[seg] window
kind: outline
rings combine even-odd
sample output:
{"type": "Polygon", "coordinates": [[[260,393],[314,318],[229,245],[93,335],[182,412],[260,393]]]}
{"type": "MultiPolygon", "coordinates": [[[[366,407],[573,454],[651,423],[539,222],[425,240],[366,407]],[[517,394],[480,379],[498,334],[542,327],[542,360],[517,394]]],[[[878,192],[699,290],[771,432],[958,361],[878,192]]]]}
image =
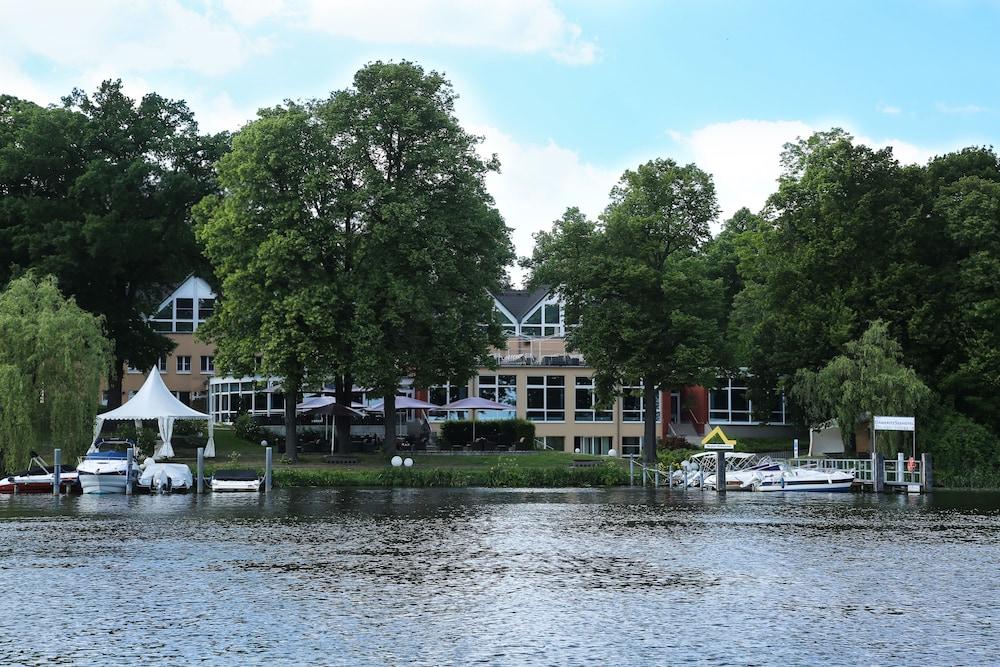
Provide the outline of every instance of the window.
{"type": "Polygon", "coordinates": [[[160,357],[157,362],[157,367],[160,372],[163,373],[167,372],[167,364],[166,357],[160,357]]]}
{"type": "MultiPolygon", "coordinates": [[[[445,405],[452,402],[463,399],[468,397],[469,393],[468,386],[448,383],[443,385],[433,386],[429,389],[429,402],[438,405],[445,405]]],[[[441,412],[428,416],[428,421],[442,421],[446,419],[462,420],[466,419],[466,414],[463,410],[447,413],[441,412]]]]}
{"type": "Polygon", "coordinates": [[[185,405],[190,406],[191,398],[191,393],[187,391],[173,391],[172,394],[181,402],[185,405]]]}
{"type": "Polygon", "coordinates": [[[637,436],[626,436],[622,438],[622,456],[637,456],[641,455],[641,448],[642,438],[637,436]]]}
{"type": "Polygon", "coordinates": [[[559,451],[564,451],[565,443],[565,438],[562,436],[545,436],[540,438],[544,448],[559,451]]]}
{"type": "Polygon", "coordinates": [[[594,455],[607,455],[611,448],[612,439],[610,436],[588,437],[584,437],[576,436],[574,440],[575,449],[579,449],[580,453],[594,455]]]}
{"type": "Polygon", "coordinates": [[[516,383],[516,375],[480,375],[478,381],[478,397],[511,406],[511,411],[480,411],[476,414],[478,419],[487,418],[504,419],[516,417],[517,396],[516,383]]]}
{"type": "Polygon", "coordinates": [[[201,374],[211,374],[215,372],[214,363],[214,356],[206,355],[202,355],[200,359],[201,361],[201,374]]]}
{"type": "MultiPolygon", "coordinates": [[[[622,405],[622,420],[625,422],[641,422],[644,420],[643,397],[643,387],[642,382],[622,387],[623,392],[622,405]]],[[[657,391],[656,404],[656,420],[660,422],[660,393],[657,391]]]]}
{"type": "Polygon", "coordinates": [[[550,375],[548,376],[528,376],[527,381],[527,418],[536,421],[565,421],[565,376],[550,375]]]}
{"type": "Polygon", "coordinates": [[[537,308],[528,315],[521,327],[521,333],[526,336],[560,336],[564,334],[564,328],[562,316],[564,310],[558,302],[553,301],[540,304],[537,308]]]}
{"type": "Polygon", "coordinates": [[[495,308],[495,316],[505,333],[509,335],[513,335],[516,334],[516,324],[512,319],[498,308],[495,308]]]}
{"type": "Polygon", "coordinates": [[[214,304],[215,300],[210,298],[200,298],[198,301],[198,321],[203,322],[210,317],[211,317],[214,312],[214,304]]]}
{"type": "MultiPolygon", "coordinates": [[[[753,420],[753,409],[752,402],[749,398],[746,378],[718,378],[715,388],[711,389],[709,393],[709,420],[713,423],[751,424],[762,423],[753,420]]],[[[771,413],[769,423],[782,424],[787,423],[787,407],[782,394],[778,407],[771,413]]]]}
{"type": "Polygon", "coordinates": [[[613,410],[602,410],[596,409],[596,400],[592,378],[586,377],[577,377],[575,381],[575,403],[574,420],[578,422],[609,422],[613,420],[613,410]]]}
{"type": "Polygon", "coordinates": [[[176,357],[176,369],[177,373],[191,373],[191,356],[181,355],[176,357]]]}

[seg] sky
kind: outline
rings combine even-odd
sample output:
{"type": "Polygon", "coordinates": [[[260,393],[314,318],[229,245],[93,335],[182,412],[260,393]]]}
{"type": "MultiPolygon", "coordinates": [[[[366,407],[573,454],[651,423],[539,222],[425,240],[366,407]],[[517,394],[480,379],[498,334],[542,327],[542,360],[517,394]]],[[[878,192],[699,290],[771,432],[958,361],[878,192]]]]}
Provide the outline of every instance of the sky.
{"type": "Polygon", "coordinates": [[[445,74],[460,96],[456,112],[465,129],[483,137],[482,152],[498,155],[503,169],[487,181],[521,256],[531,254],[532,237],[573,205],[596,217],[606,206],[610,189],[625,170],[659,156],[696,164],[713,175],[723,219],[744,205],[757,212],[775,187],[782,144],[821,130],[842,126],[867,145],[892,147],[901,163],[924,163],[932,156],[966,146],[996,144],[1000,117],[1000,0],[754,0],[399,0],[94,0],[90,1],[0,0],[0,91],[49,105],[76,87],[91,91],[105,78],[121,78],[133,97],[152,91],[188,102],[204,131],[237,130],[261,108],[289,99],[312,99],[349,86],[354,72],[371,60],[411,60],[445,74]]]}

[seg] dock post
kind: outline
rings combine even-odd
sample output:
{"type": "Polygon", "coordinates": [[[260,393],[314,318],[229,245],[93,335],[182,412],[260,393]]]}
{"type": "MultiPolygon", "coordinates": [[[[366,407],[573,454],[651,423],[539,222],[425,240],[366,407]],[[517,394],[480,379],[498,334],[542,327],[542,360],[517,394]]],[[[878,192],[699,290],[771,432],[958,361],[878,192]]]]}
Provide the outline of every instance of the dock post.
{"type": "Polygon", "coordinates": [[[200,494],[204,492],[204,447],[199,447],[197,450],[197,462],[196,466],[197,470],[197,493],[200,494]]]}
{"type": "Polygon", "coordinates": [[[926,493],[931,492],[933,484],[932,455],[927,452],[921,453],[921,483],[922,491],[926,493]]]}
{"type": "Polygon", "coordinates": [[[61,476],[61,448],[55,448],[53,455],[54,464],[53,477],[53,495],[60,496],[61,476]]]}
{"type": "Polygon", "coordinates": [[[658,488],[659,486],[660,471],[658,465],[654,470],[654,488],[658,488]]]}
{"type": "Polygon", "coordinates": [[[872,460],[873,492],[880,493],[884,491],[884,457],[880,454],[874,451],[871,456],[872,460]]]}
{"type": "Polygon", "coordinates": [[[717,492],[725,494],[726,490],[726,473],[725,452],[721,450],[716,452],[717,474],[716,472],[717,480],[717,492]]]}
{"type": "Polygon", "coordinates": [[[673,489],[673,464],[671,464],[668,469],[667,473],[668,477],[668,489],[673,489]]]}
{"type": "Polygon", "coordinates": [[[265,493],[270,494],[272,486],[272,447],[268,446],[265,450],[265,478],[264,482],[265,486],[265,493]]]}
{"type": "Polygon", "coordinates": [[[896,482],[901,484],[905,481],[904,476],[905,464],[904,453],[901,451],[897,453],[896,480],[896,482]]]}
{"type": "Polygon", "coordinates": [[[132,495],[132,472],[134,465],[134,449],[130,447],[126,449],[126,469],[125,494],[128,496],[132,495]]]}
{"type": "Polygon", "coordinates": [[[634,457],[629,457],[629,482],[630,486],[634,486],[634,457]]]}

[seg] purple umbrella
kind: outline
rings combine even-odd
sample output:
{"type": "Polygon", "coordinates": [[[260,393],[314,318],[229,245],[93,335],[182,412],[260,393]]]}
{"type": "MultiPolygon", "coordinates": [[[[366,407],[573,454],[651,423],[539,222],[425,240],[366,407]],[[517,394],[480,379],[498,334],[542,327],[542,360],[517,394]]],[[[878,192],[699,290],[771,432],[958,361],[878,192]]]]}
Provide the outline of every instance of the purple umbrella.
{"type": "MultiPolygon", "coordinates": [[[[415,409],[432,410],[440,410],[441,406],[405,396],[395,396],[395,410],[415,409]]],[[[383,412],[383,407],[384,401],[380,401],[366,410],[374,412],[383,412]]]]}
{"type": "Polygon", "coordinates": [[[514,410],[513,406],[503,404],[487,399],[479,397],[470,397],[458,400],[441,407],[440,410],[449,411],[458,411],[471,410],[473,415],[472,424],[472,436],[474,442],[476,438],[475,432],[476,426],[476,411],[481,410],[507,411],[514,410]]]}

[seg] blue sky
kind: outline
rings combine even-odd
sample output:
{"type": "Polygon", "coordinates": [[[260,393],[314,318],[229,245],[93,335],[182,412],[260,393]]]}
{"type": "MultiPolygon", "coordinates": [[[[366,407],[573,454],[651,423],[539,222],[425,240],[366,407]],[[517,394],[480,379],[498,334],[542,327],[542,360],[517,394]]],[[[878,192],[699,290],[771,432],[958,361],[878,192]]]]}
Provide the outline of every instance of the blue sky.
{"type": "Polygon", "coordinates": [[[370,0],[366,2],[254,0],[57,2],[0,0],[0,91],[48,104],[75,86],[91,89],[104,77],[122,78],[133,95],[153,91],[188,101],[206,130],[236,129],[260,107],[289,98],[319,97],[348,84],[354,70],[372,59],[410,59],[446,73],[461,96],[458,113],[467,128],[486,137],[484,150],[498,153],[504,170],[488,182],[523,254],[531,251],[531,236],[573,204],[596,216],[606,203],[608,190],[624,169],[659,155],[696,163],[714,175],[724,216],[743,204],[758,210],[773,187],[781,144],[818,129],[841,125],[871,145],[891,145],[903,162],[923,162],[935,154],[972,144],[994,144],[1000,117],[1000,0],[762,1],[460,0],[370,0]]]}

